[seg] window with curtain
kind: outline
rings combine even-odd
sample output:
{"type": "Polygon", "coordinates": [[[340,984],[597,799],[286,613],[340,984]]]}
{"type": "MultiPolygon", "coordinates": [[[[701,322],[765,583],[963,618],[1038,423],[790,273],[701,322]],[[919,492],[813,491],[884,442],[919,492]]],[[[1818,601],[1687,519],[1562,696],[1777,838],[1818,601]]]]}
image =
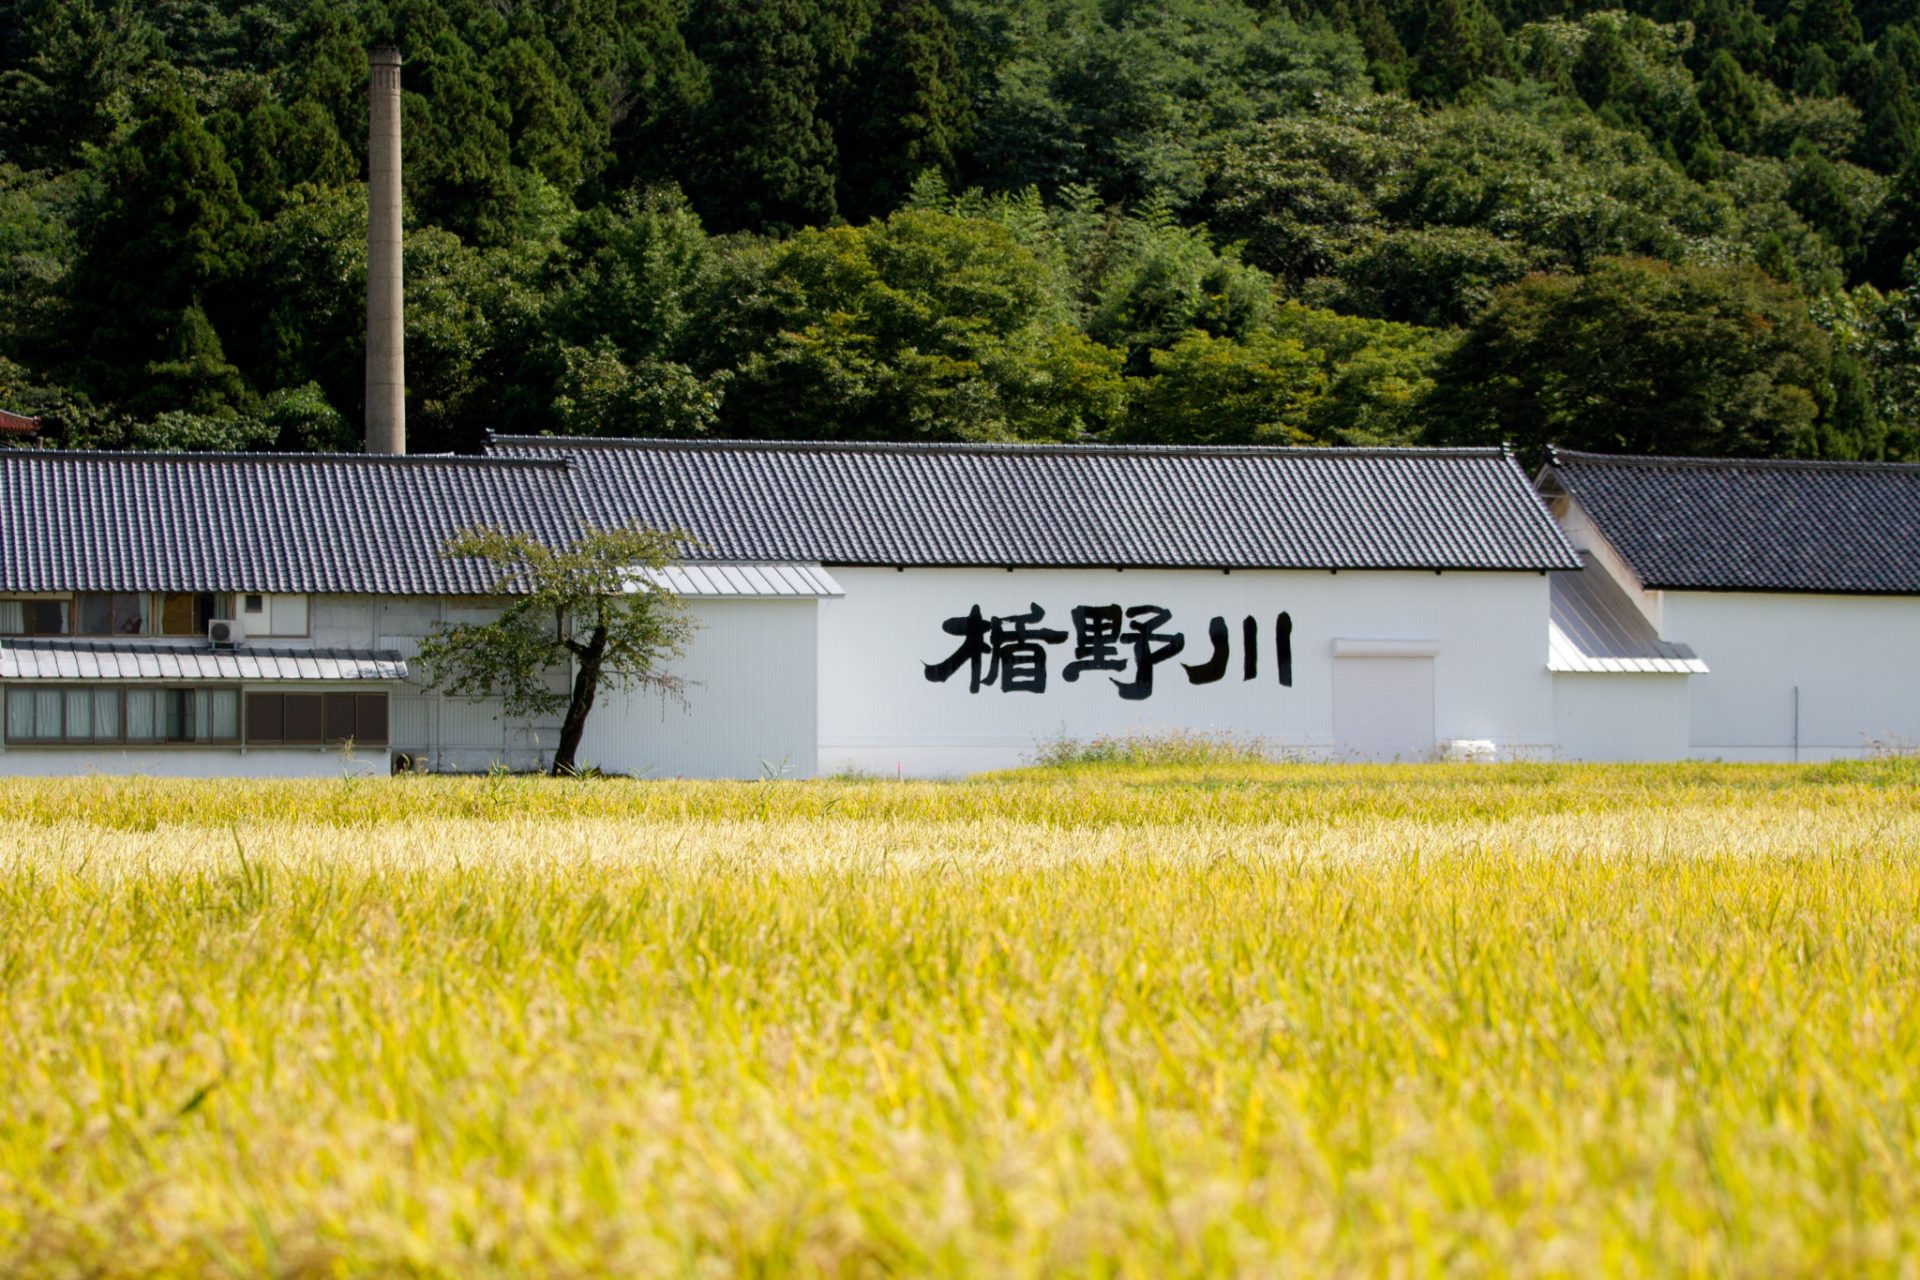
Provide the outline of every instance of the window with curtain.
{"type": "Polygon", "coordinates": [[[148,633],[148,596],[143,593],[84,593],[77,597],[78,634],[93,636],[139,635],[148,633]]]}
{"type": "Polygon", "coordinates": [[[5,690],[4,731],[7,743],[71,744],[217,744],[238,742],[240,726],[239,691],[231,688],[171,688],[109,686],[8,687],[5,690]]]}
{"type": "Polygon", "coordinates": [[[0,599],[0,636],[52,636],[68,634],[69,603],[65,600],[52,600],[0,599]]]}

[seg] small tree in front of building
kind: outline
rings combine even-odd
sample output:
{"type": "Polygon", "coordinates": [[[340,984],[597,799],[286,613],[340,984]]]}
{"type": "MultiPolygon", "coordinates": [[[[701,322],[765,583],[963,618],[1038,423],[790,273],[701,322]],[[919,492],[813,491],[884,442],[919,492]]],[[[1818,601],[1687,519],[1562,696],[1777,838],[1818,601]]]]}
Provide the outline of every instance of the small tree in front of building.
{"type": "Polygon", "coordinates": [[[602,687],[617,690],[650,689],[671,697],[684,697],[684,682],[664,669],[683,652],[694,625],[681,598],[658,583],[659,572],[673,561],[682,535],[641,528],[589,529],[571,545],[556,550],[533,537],[482,527],[456,534],[442,550],[445,557],[479,559],[501,570],[500,590],[511,602],[491,621],[445,625],[421,643],[420,656],[436,689],[461,696],[502,698],[507,714],[521,716],[565,715],[552,764],[553,777],[575,774],[576,756],[589,714],[602,687]],[[574,675],[563,691],[555,676],[571,661],[574,675]]]}

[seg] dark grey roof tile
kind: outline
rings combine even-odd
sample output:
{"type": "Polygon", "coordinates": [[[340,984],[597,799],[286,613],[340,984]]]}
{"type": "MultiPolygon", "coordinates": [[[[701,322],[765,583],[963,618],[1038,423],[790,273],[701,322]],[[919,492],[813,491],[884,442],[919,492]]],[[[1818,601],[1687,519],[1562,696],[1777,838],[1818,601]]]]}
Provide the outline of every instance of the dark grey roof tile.
{"type": "Polygon", "coordinates": [[[1920,594],[1920,465],[1725,459],[1627,457],[1555,450],[1548,472],[1580,505],[1646,586],[1653,589],[1860,594],[1920,594]]]}
{"type": "Polygon", "coordinates": [[[1081,446],[832,444],[495,437],[488,451],[496,457],[564,458],[578,466],[591,519],[684,529],[695,539],[689,559],[926,566],[1299,568],[1539,570],[1576,567],[1577,560],[1511,458],[1499,450],[1198,448],[1081,446]]]}
{"type": "Polygon", "coordinates": [[[444,559],[438,552],[451,535],[474,525],[489,524],[563,543],[575,534],[581,502],[566,462],[439,457],[386,458],[355,455],[233,455],[0,450],[0,591],[224,591],[365,594],[483,594],[495,586],[496,572],[475,561],[444,559]]]}

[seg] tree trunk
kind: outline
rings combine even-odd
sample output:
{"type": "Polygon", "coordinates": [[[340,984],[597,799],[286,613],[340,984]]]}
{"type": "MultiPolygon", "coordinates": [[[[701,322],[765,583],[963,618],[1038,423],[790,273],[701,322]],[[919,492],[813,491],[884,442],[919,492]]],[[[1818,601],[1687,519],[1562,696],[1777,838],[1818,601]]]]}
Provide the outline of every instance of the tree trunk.
{"type": "Polygon", "coordinates": [[[575,758],[589,714],[594,704],[607,642],[607,631],[602,627],[594,630],[588,638],[584,652],[578,654],[578,668],[573,682],[571,701],[563,723],[551,770],[553,778],[572,776],[577,772],[575,758]]]}

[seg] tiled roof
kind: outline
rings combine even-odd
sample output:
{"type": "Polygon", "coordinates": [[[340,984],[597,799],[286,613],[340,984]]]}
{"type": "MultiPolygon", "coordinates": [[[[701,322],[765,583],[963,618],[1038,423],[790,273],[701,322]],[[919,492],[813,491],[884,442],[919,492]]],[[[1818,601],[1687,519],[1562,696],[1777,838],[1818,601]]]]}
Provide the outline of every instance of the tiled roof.
{"type": "Polygon", "coordinates": [[[1548,474],[1576,501],[1648,589],[1861,594],[1920,594],[1920,465],[1623,457],[1558,450],[1553,453],[1548,474]]]}
{"type": "Polygon", "coordinates": [[[451,534],[484,523],[562,543],[575,533],[580,501],[565,463],[470,458],[128,453],[0,450],[0,591],[225,591],[363,594],[483,594],[497,581],[493,571],[480,562],[445,560],[438,553],[451,534]]]}
{"type": "Polygon", "coordinates": [[[37,418],[0,409],[0,434],[32,435],[37,433],[40,424],[37,418]]]}
{"type": "Polygon", "coordinates": [[[1661,639],[1653,625],[1603,569],[1583,555],[1586,564],[1583,570],[1551,574],[1548,669],[1557,672],[1703,674],[1709,669],[1689,646],[1661,639]]]}
{"type": "Polygon", "coordinates": [[[1395,450],[1122,448],[1105,446],[871,445],[495,437],[488,448],[492,456],[565,458],[578,465],[591,517],[598,522],[639,522],[692,534],[689,559],[731,562],[817,562],[830,565],[1537,570],[1575,567],[1579,563],[1513,460],[1499,450],[1395,450]]]}
{"type": "Polygon", "coordinates": [[[0,642],[0,679],[63,681],[73,680],[352,681],[399,681],[407,678],[408,666],[400,653],[382,650],[278,647],[254,644],[228,651],[212,650],[203,643],[193,646],[131,641],[45,639],[10,639],[0,642]]]}

